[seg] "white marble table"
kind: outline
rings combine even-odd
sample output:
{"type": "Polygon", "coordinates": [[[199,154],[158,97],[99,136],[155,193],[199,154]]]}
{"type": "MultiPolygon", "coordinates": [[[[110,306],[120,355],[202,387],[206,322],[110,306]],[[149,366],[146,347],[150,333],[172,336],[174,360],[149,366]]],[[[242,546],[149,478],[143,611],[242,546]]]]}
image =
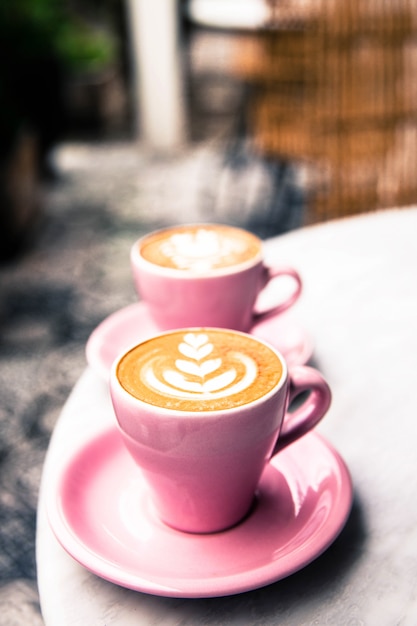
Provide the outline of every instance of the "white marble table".
{"type": "Polygon", "coordinates": [[[381,212],[299,230],[266,242],[267,257],[292,264],[300,270],[305,282],[305,291],[292,313],[312,335],[315,342],[314,364],[324,373],[333,390],[333,404],[319,430],[341,453],[351,471],[355,493],[352,512],[342,533],[324,554],[304,569],[265,588],[230,597],[192,600],[158,597],[127,590],[100,579],[76,563],[58,544],[46,520],[45,497],[51,477],[69,450],[100,424],[112,423],[113,415],[105,383],[87,368],[63,410],[53,436],[44,470],[39,507],[37,543],[38,579],[43,614],[46,626],[95,626],[232,624],[239,625],[363,624],[413,626],[417,620],[417,464],[416,455],[417,427],[415,391],[417,383],[417,208],[381,212]]]}

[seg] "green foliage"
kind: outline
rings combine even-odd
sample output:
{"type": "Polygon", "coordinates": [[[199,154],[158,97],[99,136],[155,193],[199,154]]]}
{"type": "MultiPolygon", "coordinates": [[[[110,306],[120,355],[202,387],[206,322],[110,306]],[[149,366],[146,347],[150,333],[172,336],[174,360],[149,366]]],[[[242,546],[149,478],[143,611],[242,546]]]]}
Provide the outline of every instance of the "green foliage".
{"type": "Polygon", "coordinates": [[[107,65],[115,59],[117,52],[117,48],[115,40],[108,31],[90,24],[79,16],[76,12],[72,11],[70,5],[60,0],[15,0],[8,2],[3,2],[0,7],[0,48],[5,49],[16,58],[35,57],[44,57],[48,55],[53,55],[69,68],[82,71],[87,70],[95,70],[107,65]]]}
{"type": "Polygon", "coordinates": [[[98,70],[109,65],[116,58],[116,43],[106,31],[96,28],[88,27],[84,22],[78,21],[78,23],[66,23],[61,25],[59,36],[55,41],[56,50],[58,55],[69,68],[73,70],[90,71],[98,70]]]}
{"type": "MultiPolygon", "coordinates": [[[[0,0],[0,159],[12,144],[15,136],[22,124],[26,123],[38,126],[53,125],[53,116],[59,117],[59,92],[61,88],[63,72],[84,73],[95,72],[107,67],[117,58],[117,47],[115,38],[106,30],[95,25],[92,21],[82,17],[80,10],[74,10],[74,0],[0,0]]],[[[88,5],[88,0],[83,0],[82,6],[88,5]]]]}

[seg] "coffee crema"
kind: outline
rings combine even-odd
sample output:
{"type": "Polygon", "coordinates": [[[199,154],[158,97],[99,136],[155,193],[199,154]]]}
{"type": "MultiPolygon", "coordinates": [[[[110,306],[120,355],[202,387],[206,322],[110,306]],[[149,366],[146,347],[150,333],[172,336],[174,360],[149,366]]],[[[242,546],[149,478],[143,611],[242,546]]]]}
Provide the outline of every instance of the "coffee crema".
{"type": "Polygon", "coordinates": [[[177,330],[152,338],[135,347],[122,357],[117,366],[117,376],[121,385],[128,393],[146,403],[171,410],[188,411],[209,411],[229,409],[247,404],[264,396],[279,384],[283,374],[283,365],[277,354],[265,344],[245,334],[219,329],[177,330]]]}
{"type": "Polygon", "coordinates": [[[254,235],[242,229],[223,225],[212,225],[194,225],[173,227],[156,232],[146,237],[139,243],[140,253],[145,260],[159,266],[198,274],[218,269],[231,267],[254,260],[261,255],[261,241],[254,235]]]}

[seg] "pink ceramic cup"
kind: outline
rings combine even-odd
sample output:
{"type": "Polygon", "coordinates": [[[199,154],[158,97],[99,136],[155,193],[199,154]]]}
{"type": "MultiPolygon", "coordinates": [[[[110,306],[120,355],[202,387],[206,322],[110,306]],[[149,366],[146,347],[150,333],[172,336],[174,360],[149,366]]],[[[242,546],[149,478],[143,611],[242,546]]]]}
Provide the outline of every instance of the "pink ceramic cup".
{"type": "Polygon", "coordinates": [[[210,326],[247,331],[257,323],[270,316],[280,314],[291,306],[299,298],[303,283],[296,270],[290,267],[269,267],[263,261],[261,240],[254,235],[242,229],[217,224],[180,226],[151,233],[135,242],[131,249],[131,265],[134,283],[139,297],[145,301],[153,318],[161,330],[195,326],[210,326]],[[259,310],[257,298],[269,283],[277,284],[283,279],[292,285],[290,291],[283,299],[279,297],[267,309],[259,310]],[[155,245],[162,240],[162,247],[167,253],[158,257],[158,262],[150,261],[143,252],[151,241],[155,245]],[[233,249],[238,251],[233,259],[233,249]]]}
{"type": "Polygon", "coordinates": [[[193,329],[163,333],[131,349],[113,364],[110,382],[111,397],[120,431],[127,448],[140,468],[149,486],[151,499],[161,520],[170,526],[183,531],[198,533],[211,533],[233,526],[245,517],[251,508],[261,474],[271,457],[313,428],[325,415],[331,400],[330,388],[320,374],[310,367],[296,366],[289,375],[285,361],[279,353],[262,341],[244,333],[219,329],[193,329]],[[150,386],[154,395],[151,403],[146,388],[134,393],[123,378],[128,363],[134,380],[150,386]],[[310,392],[298,408],[291,412],[287,412],[288,404],[304,391],[310,392]],[[171,345],[166,349],[157,342],[168,337],[171,345]],[[191,403],[180,408],[184,396],[191,403]],[[166,362],[165,374],[156,371],[166,362]],[[173,358],[173,346],[180,349],[173,358]],[[224,371],[220,368],[219,361],[224,363],[224,371]],[[230,371],[235,378],[231,382],[230,371]]]}

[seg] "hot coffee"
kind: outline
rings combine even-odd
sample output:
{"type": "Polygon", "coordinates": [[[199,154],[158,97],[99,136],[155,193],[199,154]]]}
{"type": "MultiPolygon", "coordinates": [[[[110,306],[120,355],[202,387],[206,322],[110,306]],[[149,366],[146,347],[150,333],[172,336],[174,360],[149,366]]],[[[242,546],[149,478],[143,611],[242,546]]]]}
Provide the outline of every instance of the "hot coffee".
{"type": "Polygon", "coordinates": [[[130,255],[132,274],[137,292],[160,331],[183,328],[210,327],[248,331],[261,320],[286,310],[299,298],[302,286],[301,278],[295,269],[285,266],[269,266],[264,262],[261,239],[243,229],[221,224],[195,224],[183,226],[176,226],[151,233],[138,240],[132,245],[130,255]],[[292,286],[290,293],[286,290],[284,298],[278,290],[276,298],[270,299],[268,306],[258,307],[258,298],[267,286],[278,285],[283,278],[292,286]]]}
{"type": "Polygon", "coordinates": [[[138,244],[141,256],[150,263],[166,268],[200,274],[253,262],[259,260],[261,253],[261,241],[254,235],[241,229],[223,225],[212,224],[208,225],[195,225],[181,226],[165,229],[152,234],[145,238],[138,244]]]}
{"type": "Polygon", "coordinates": [[[278,352],[253,336],[231,330],[206,327],[190,327],[159,334],[130,349],[113,364],[110,380],[110,392],[120,432],[127,449],[139,467],[148,485],[154,508],[163,522],[182,531],[208,533],[231,527],[248,514],[262,473],[271,456],[312,429],[324,415],[330,403],[330,390],[320,374],[309,368],[293,368],[290,379],[286,365],[278,352]],[[302,392],[309,392],[299,407],[291,412],[286,412],[288,403],[302,392]]]}
{"type": "Polygon", "coordinates": [[[271,390],[276,388],[283,376],[284,367],[277,354],[265,344],[248,335],[219,329],[196,329],[169,333],[150,339],[130,350],[120,361],[117,368],[117,376],[122,387],[132,395],[142,401],[165,409],[183,411],[215,411],[243,406],[266,396],[271,390]]]}

